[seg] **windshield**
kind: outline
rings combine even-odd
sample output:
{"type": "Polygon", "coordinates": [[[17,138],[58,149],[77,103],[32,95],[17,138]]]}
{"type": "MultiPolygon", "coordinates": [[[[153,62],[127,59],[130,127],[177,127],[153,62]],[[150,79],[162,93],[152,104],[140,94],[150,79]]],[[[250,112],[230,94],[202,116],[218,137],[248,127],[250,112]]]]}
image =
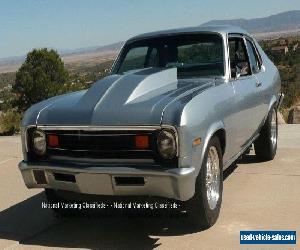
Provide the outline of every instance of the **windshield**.
{"type": "Polygon", "coordinates": [[[217,76],[224,76],[223,44],[221,36],[212,34],[190,34],[188,35],[183,35],[169,36],[140,40],[125,46],[114,70],[114,73],[121,74],[131,71],[146,68],[170,68],[177,67],[178,77],[184,78],[188,77],[217,76]]]}

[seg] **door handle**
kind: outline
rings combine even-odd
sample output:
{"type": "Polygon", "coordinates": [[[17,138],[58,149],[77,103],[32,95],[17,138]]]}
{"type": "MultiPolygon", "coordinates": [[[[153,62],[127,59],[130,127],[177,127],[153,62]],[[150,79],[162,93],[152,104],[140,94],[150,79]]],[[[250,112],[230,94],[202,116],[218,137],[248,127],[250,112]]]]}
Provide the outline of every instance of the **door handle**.
{"type": "Polygon", "coordinates": [[[257,81],[256,83],[256,87],[258,87],[262,86],[262,82],[261,81],[257,81]]]}

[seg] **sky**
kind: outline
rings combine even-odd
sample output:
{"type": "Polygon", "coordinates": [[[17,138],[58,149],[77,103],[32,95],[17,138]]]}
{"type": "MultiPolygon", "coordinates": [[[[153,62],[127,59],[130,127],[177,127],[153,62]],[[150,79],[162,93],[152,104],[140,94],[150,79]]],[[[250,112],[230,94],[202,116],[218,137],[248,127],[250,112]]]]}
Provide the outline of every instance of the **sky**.
{"type": "Polygon", "coordinates": [[[300,0],[275,0],[271,1],[254,0],[248,1],[238,0],[146,0],[22,0],[0,0],[0,58],[24,55],[33,48],[49,47],[59,49],[71,49],[110,44],[116,42],[125,40],[134,35],[150,31],[173,28],[199,25],[210,20],[217,19],[250,18],[267,16],[290,10],[300,9],[300,0]]]}

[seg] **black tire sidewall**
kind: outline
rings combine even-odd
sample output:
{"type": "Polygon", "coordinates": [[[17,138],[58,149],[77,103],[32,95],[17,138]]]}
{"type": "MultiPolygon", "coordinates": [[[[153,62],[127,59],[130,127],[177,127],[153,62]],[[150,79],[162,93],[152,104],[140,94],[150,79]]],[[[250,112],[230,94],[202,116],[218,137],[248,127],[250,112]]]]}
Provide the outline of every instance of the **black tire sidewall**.
{"type": "Polygon", "coordinates": [[[201,167],[201,178],[200,176],[199,180],[201,183],[201,190],[203,190],[202,195],[203,201],[205,208],[206,215],[210,222],[214,224],[218,217],[221,206],[222,201],[223,183],[223,170],[222,153],[219,140],[217,137],[213,137],[210,142],[205,153],[205,161],[203,161],[203,163],[201,167]],[[219,158],[220,176],[220,185],[219,189],[220,195],[218,202],[216,206],[213,210],[209,207],[207,195],[206,179],[206,175],[207,171],[206,164],[208,155],[208,151],[211,146],[215,146],[217,150],[219,158]]]}
{"type": "Polygon", "coordinates": [[[273,155],[274,158],[275,155],[277,150],[278,138],[278,117],[277,110],[276,106],[273,106],[271,110],[271,114],[272,114],[271,116],[269,125],[270,125],[269,131],[269,135],[271,147],[271,151],[273,155]],[[271,124],[272,120],[273,110],[275,110],[276,120],[276,143],[274,147],[273,146],[271,140],[271,124]]]}
{"type": "Polygon", "coordinates": [[[262,128],[260,132],[260,135],[254,144],[255,146],[255,151],[257,156],[262,160],[270,160],[274,159],[275,156],[277,151],[278,137],[278,119],[277,110],[275,105],[273,105],[270,110],[268,114],[268,116],[263,127],[262,128]],[[271,127],[273,111],[275,110],[276,120],[276,144],[273,146],[271,139],[271,127]]]}
{"type": "Polygon", "coordinates": [[[223,167],[222,152],[219,140],[217,137],[212,137],[207,146],[202,164],[201,169],[198,176],[196,180],[195,189],[195,194],[191,201],[189,205],[190,207],[190,214],[193,220],[193,222],[202,228],[207,228],[213,225],[217,220],[220,212],[222,200],[223,186],[223,167]],[[211,146],[215,146],[217,150],[219,158],[220,176],[220,185],[219,189],[220,195],[219,199],[215,208],[211,209],[208,202],[206,182],[206,173],[207,171],[206,164],[208,156],[208,152],[211,146]]]}

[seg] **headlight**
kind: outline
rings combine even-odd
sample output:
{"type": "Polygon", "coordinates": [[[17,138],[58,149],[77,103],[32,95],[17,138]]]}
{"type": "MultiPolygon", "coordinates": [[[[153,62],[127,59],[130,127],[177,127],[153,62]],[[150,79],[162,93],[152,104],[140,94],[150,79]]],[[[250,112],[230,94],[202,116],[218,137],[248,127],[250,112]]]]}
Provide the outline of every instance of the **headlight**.
{"type": "Polygon", "coordinates": [[[35,130],[33,133],[33,148],[36,154],[41,155],[45,154],[46,152],[46,137],[44,132],[40,130],[35,130]]]}
{"type": "Polygon", "coordinates": [[[158,151],[161,157],[168,160],[173,159],[176,155],[177,151],[176,144],[176,139],[173,133],[169,131],[165,130],[163,130],[158,134],[157,141],[157,145],[158,151]]]}

